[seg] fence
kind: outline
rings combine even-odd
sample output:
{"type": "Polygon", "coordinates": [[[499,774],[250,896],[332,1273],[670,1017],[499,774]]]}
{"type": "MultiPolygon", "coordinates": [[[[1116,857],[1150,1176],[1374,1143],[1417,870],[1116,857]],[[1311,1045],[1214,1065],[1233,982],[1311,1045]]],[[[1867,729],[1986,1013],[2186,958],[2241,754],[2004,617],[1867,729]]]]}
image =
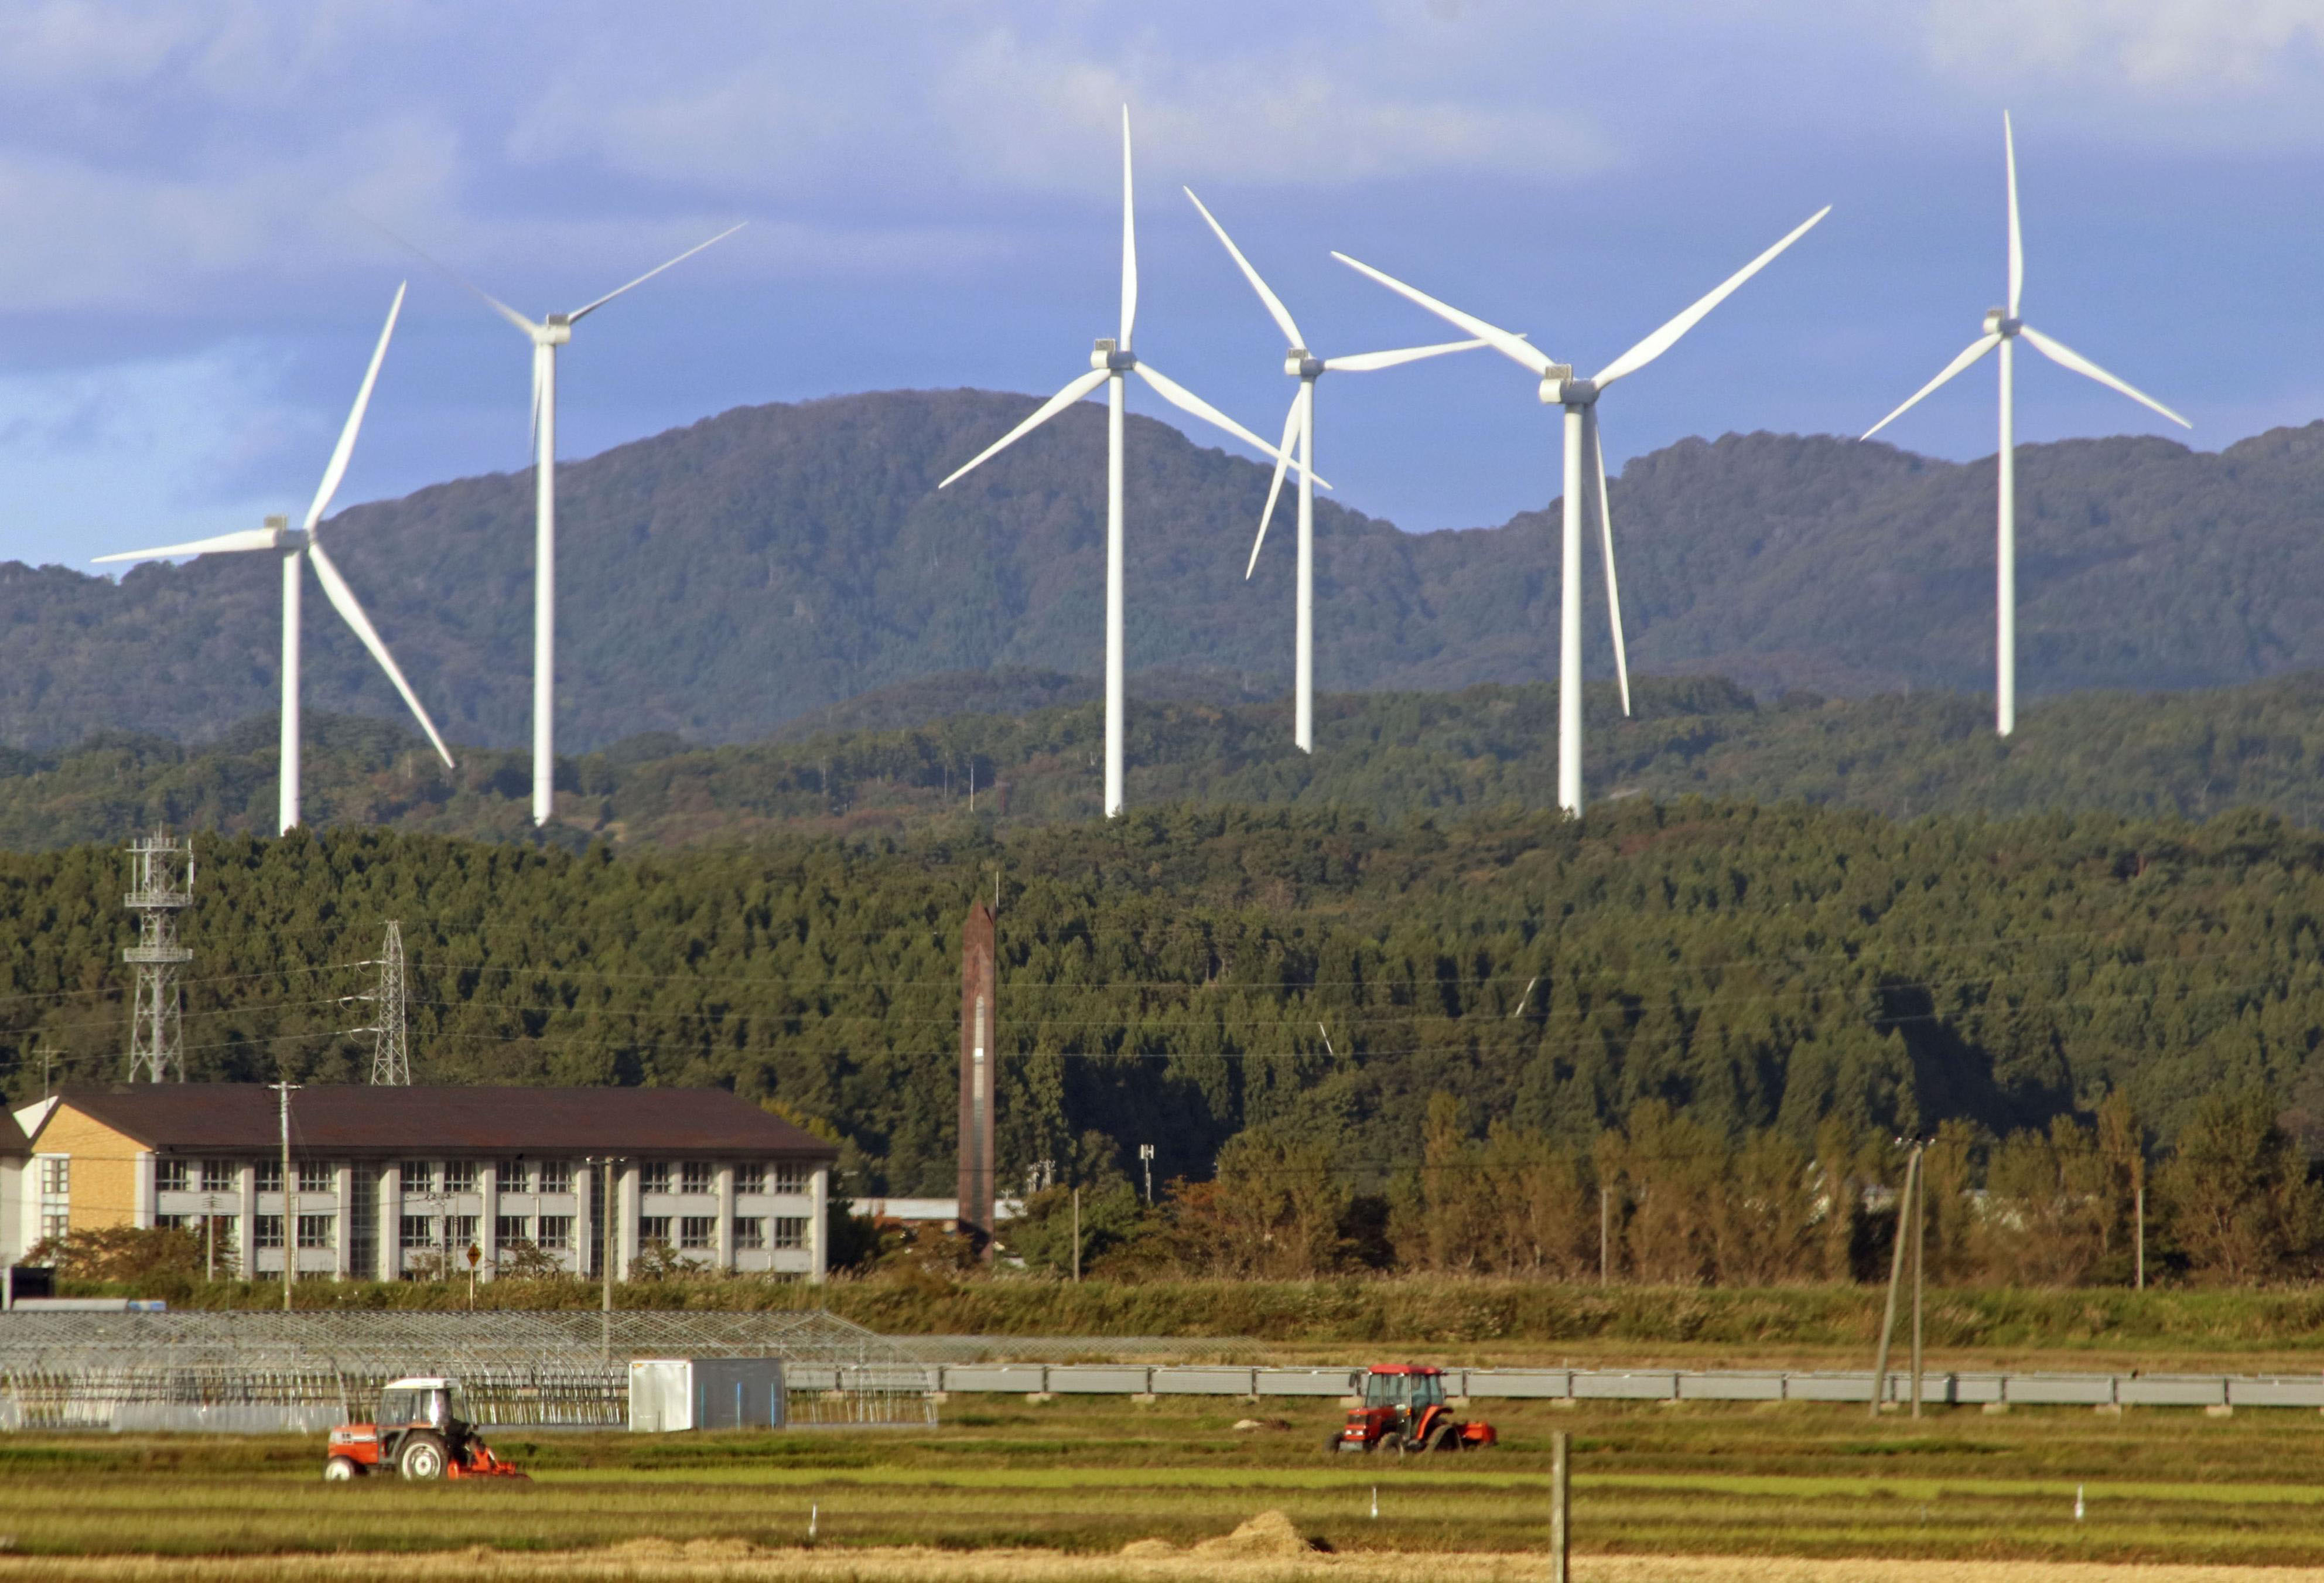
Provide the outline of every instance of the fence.
{"type": "MultiPolygon", "coordinates": [[[[1808,1372],[1452,1368],[1445,1370],[1447,1393],[1477,1399],[1870,1402],[1874,1392],[1872,1371],[1808,1372]]],[[[2296,1407],[2324,1410],[2324,1375],[2288,1376],[2114,1374],[1923,1372],[1923,1400],[1930,1403],[2103,1406],[2296,1407]]],[[[1358,1369],[1041,1364],[935,1364],[925,1370],[928,1388],[945,1393],[1339,1397],[1351,1391],[1358,1369]]],[[[1910,1375],[1891,1371],[1883,1394],[1892,1402],[1909,1400],[1910,1375]]]]}

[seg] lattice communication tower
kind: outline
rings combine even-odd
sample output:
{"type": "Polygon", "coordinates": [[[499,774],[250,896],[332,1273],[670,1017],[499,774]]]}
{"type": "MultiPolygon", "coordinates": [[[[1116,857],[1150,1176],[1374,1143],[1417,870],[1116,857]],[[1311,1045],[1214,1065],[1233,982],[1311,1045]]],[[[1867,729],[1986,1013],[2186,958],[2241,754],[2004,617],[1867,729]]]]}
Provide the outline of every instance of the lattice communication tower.
{"type": "Polygon", "coordinates": [[[373,1085],[409,1086],[410,1082],[408,1045],[408,986],[405,955],[398,920],[387,922],[379,987],[376,995],[375,1048],[370,1080],[373,1085]]]}
{"type": "Polygon", "coordinates": [[[128,1053],[128,1080],[185,1081],[180,972],[193,954],[177,942],[178,914],[191,904],[196,861],[190,838],[180,842],[161,830],[132,841],[132,885],[124,904],[139,916],[140,943],[124,950],[124,960],[136,968],[135,997],[128,1053]]]}

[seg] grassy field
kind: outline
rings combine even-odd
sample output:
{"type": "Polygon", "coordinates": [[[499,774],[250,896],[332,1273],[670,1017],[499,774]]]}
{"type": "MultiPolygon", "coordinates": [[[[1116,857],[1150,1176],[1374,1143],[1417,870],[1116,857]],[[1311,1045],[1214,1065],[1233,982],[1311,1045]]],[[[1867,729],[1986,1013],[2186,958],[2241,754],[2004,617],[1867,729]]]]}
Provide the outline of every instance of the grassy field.
{"type": "MultiPolygon", "coordinates": [[[[755,1279],[635,1283],[616,1293],[624,1309],[784,1310],[807,1301],[887,1334],[1231,1338],[1237,1361],[1258,1361],[1248,1343],[1262,1343],[1266,1357],[1356,1361],[1383,1347],[1467,1363],[1618,1359],[1633,1365],[1867,1366],[1878,1329],[1885,1291],[1877,1286],[1821,1285],[1765,1289],[1673,1288],[1421,1276],[1286,1282],[1184,1280],[1063,1282],[1035,1277],[947,1277],[922,1271],[836,1280],[813,1292],[755,1279]]],[[[2324,1287],[2289,1289],[1938,1289],[1928,1295],[1927,1337],[1938,1366],[2315,1371],[2324,1360],[2324,1287]]],[[[299,1306],[316,1309],[466,1308],[466,1284],[315,1282],[300,1286],[299,1306]]],[[[279,1284],[223,1282],[162,1290],[75,1284],[81,1294],[162,1296],[180,1309],[276,1308],[279,1284]]],[[[519,1309],[595,1308],[601,1291],[586,1282],[503,1281],[480,1288],[484,1306],[519,1309]]]]}
{"type": "MultiPolygon", "coordinates": [[[[1161,1566],[1226,1577],[1228,1557],[1190,1551],[1265,1511],[1281,1511],[1296,1535],[1327,1542],[1332,1557],[1275,1553],[1234,1561],[1287,1577],[1318,1565],[1347,1576],[1536,1576],[1546,1532],[1549,1433],[1561,1427],[1575,1435],[1575,1551],[1602,1567],[1582,1577],[1698,1575],[1602,1569],[1622,1557],[1690,1557],[1702,1577],[1789,1577],[1777,1560],[2324,1566],[2324,1416],[2285,1411],[2214,1420],[2187,1412],[1942,1413],[1915,1423],[1822,1404],[1494,1407],[1501,1447],[1444,1459],[1333,1457],[1322,1448],[1338,1410],[1196,1402],[1064,1401],[1038,1406],[1007,1398],[959,1409],[938,1430],[848,1434],[505,1437],[498,1447],[535,1473],[530,1485],[407,1486],[383,1480],[326,1487],[316,1439],[10,1437],[0,1440],[0,1578],[184,1576],[194,1557],[234,1558],[201,1576],[346,1577],[333,1554],[484,1549],[459,1564],[477,1576],[685,1575],[695,1563],[748,1573],[766,1550],[804,1560],[812,1514],[818,1575],[883,1577],[965,1575],[966,1551],[1076,1558],[1082,1577],[1143,1576],[1161,1566]],[[918,1547],[930,1572],[897,1571],[903,1546],[918,1547]],[[1245,1412],[1266,1427],[1236,1431],[1245,1412]]],[[[1949,1564],[1932,1583],[1965,1583],[1969,1575],[1949,1564]]]]}

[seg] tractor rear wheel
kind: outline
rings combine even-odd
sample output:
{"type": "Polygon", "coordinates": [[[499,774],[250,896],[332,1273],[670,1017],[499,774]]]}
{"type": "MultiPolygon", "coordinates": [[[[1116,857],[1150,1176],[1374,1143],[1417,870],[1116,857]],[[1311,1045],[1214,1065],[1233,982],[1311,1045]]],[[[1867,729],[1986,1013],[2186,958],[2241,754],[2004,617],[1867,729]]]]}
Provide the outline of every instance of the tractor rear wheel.
{"type": "Polygon", "coordinates": [[[1455,1428],[1451,1423],[1440,1423],[1430,1433],[1425,1449],[1431,1452],[1452,1452],[1461,1449],[1455,1428]]]}
{"type": "Polygon", "coordinates": [[[327,1459],[323,1476],[326,1481],[350,1481],[362,1476],[364,1469],[351,1458],[334,1455],[327,1459]]]}
{"type": "Polygon", "coordinates": [[[448,1454],[444,1440],[433,1432],[417,1431],[407,1437],[398,1457],[398,1471],[406,1479],[426,1480],[439,1479],[446,1476],[448,1461],[448,1454]]]}

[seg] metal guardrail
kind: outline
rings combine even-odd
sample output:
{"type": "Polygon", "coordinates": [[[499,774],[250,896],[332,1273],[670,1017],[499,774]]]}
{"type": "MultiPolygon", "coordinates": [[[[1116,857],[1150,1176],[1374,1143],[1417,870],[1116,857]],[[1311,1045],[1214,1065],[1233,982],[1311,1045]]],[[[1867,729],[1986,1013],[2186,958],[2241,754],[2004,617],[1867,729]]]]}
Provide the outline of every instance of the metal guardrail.
{"type": "MultiPolygon", "coordinates": [[[[2324,1408],[2324,1375],[2292,1376],[2190,1375],[1931,1372],[1923,1375],[1923,1401],[1935,1404],[2116,1407],[2143,1406],[2324,1408]]],[[[1870,1402],[1873,1392],[1872,1371],[1803,1372],[1452,1368],[1445,1370],[1448,1393],[1477,1399],[1870,1402]]],[[[1207,1365],[1028,1364],[928,1365],[928,1390],[962,1393],[1207,1395],[1240,1397],[1339,1397],[1351,1392],[1358,1370],[1207,1365]]],[[[1891,1372],[1883,1395],[1895,1402],[1910,1399],[1910,1376],[1891,1372]]]]}

